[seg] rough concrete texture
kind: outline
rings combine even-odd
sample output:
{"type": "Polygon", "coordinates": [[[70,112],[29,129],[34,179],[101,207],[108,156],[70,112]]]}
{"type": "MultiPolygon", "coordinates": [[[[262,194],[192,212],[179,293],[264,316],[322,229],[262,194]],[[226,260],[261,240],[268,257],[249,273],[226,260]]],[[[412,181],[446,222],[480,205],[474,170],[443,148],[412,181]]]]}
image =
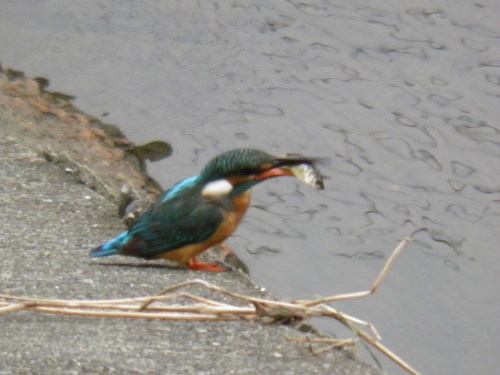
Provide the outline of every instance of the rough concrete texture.
{"type": "MultiPolygon", "coordinates": [[[[48,146],[60,153],[66,141],[50,139],[60,133],[39,132],[38,123],[43,122],[45,127],[58,126],[58,131],[63,133],[67,122],[61,121],[61,116],[38,111],[27,105],[21,96],[3,91],[0,103],[0,226],[0,245],[1,265],[0,294],[43,298],[86,299],[124,298],[154,294],[169,286],[192,279],[200,278],[239,293],[257,296],[262,294],[245,276],[236,271],[220,274],[198,273],[166,267],[160,263],[115,257],[95,261],[88,257],[88,250],[119,233],[125,228],[118,218],[116,204],[82,183],[80,176],[73,168],[63,167],[47,160],[41,150],[48,146]]],[[[73,317],[41,314],[27,311],[0,315],[0,374],[380,374],[376,369],[355,359],[352,350],[338,350],[319,355],[312,355],[306,345],[289,342],[286,338],[304,335],[295,329],[281,325],[244,322],[195,322],[73,317]]],[[[121,181],[102,178],[108,190],[114,192],[121,181]]],[[[92,170],[92,157],[82,154],[78,163],[92,170]]],[[[86,138],[86,142],[95,142],[95,137],[86,138]]]]}

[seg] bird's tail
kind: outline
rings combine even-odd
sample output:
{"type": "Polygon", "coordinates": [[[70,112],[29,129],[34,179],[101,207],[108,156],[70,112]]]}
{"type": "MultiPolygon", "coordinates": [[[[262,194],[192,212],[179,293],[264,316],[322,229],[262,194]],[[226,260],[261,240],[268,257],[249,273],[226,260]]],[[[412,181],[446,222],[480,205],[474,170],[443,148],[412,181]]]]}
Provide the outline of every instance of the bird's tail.
{"type": "Polygon", "coordinates": [[[90,251],[90,257],[103,257],[108,256],[115,255],[119,254],[121,249],[125,243],[127,243],[130,238],[128,232],[125,232],[120,235],[112,240],[100,246],[95,248],[90,251]]]}

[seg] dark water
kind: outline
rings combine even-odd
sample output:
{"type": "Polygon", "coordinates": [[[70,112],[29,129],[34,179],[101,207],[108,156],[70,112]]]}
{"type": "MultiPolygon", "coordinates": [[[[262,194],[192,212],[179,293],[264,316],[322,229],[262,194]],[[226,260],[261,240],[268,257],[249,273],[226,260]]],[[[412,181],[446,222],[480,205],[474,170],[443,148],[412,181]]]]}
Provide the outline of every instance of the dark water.
{"type": "MultiPolygon", "coordinates": [[[[249,266],[254,280],[282,298],[307,298],[367,289],[397,242],[416,228],[426,226],[441,233],[432,237],[424,233],[406,249],[377,295],[368,299],[337,304],[340,310],[376,324],[385,344],[424,374],[494,374],[499,367],[500,259],[500,126],[500,4],[497,0],[461,1],[233,1],[12,1],[0,0],[0,61],[31,76],[49,77],[52,89],[77,95],[76,105],[87,112],[119,125],[133,141],[167,140],[175,147],[172,158],[150,165],[150,172],[166,186],[197,172],[203,163],[218,152],[235,147],[257,147],[272,153],[296,152],[330,158],[320,169],[329,176],[325,191],[315,191],[291,179],[273,180],[255,188],[253,207],[229,244],[249,266]]],[[[318,326],[348,336],[339,324],[320,321],[318,326]]],[[[383,359],[384,366],[391,375],[403,372],[383,359]]]]}

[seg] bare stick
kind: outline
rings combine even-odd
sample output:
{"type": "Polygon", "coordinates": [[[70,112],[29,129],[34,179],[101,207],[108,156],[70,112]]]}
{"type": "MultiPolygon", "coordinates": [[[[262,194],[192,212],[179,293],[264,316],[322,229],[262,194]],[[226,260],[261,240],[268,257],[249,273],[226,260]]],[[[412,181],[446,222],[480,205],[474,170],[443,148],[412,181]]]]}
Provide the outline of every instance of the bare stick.
{"type": "Polygon", "coordinates": [[[353,346],[357,343],[357,339],[341,339],[319,338],[312,338],[307,336],[305,337],[287,338],[287,341],[300,343],[304,343],[309,344],[309,348],[310,352],[316,355],[319,355],[337,348],[340,348],[348,346],[353,346]],[[318,348],[314,348],[312,344],[322,344],[325,346],[318,348]]]}
{"type": "Polygon", "coordinates": [[[419,372],[413,368],[407,363],[394,353],[379,341],[374,339],[361,330],[357,330],[357,335],[384,354],[390,359],[401,367],[409,373],[413,375],[420,375],[420,372],[419,372]]]}
{"type": "Polygon", "coordinates": [[[369,290],[360,292],[341,294],[310,301],[294,301],[297,303],[307,306],[312,306],[345,300],[349,300],[363,298],[371,295],[375,293],[387,274],[399,254],[408,243],[413,241],[413,237],[419,232],[429,230],[426,228],[421,228],[416,230],[408,236],[401,240],[390,256],[369,290]]]}
{"type": "Polygon", "coordinates": [[[11,304],[6,304],[5,306],[1,307],[0,308],[0,314],[6,314],[22,310],[27,308],[27,305],[24,303],[13,303],[11,304]]]}

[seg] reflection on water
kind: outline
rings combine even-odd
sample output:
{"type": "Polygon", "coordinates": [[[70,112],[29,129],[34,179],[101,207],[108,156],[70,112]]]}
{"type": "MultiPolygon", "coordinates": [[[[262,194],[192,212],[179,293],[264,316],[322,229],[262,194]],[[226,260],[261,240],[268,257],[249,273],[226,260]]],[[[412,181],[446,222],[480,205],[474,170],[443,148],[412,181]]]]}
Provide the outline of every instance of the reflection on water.
{"type": "MultiPolygon", "coordinates": [[[[500,60],[499,3],[492,0],[473,2],[349,1],[230,2],[145,1],[136,2],[88,2],[53,0],[16,2],[0,5],[0,61],[34,76],[50,77],[52,89],[77,95],[76,105],[92,114],[108,113],[105,121],[117,123],[138,144],[163,138],[177,150],[171,158],[150,165],[150,171],[166,186],[197,171],[212,155],[229,148],[251,146],[276,154],[296,152],[330,159],[320,170],[329,177],[322,192],[313,190],[292,179],[273,180],[255,189],[252,209],[230,244],[247,263],[254,279],[280,297],[301,298],[367,289],[397,241],[418,227],[430,227],[431,234],[420,235],[401,256],[379,293],[368,300],[339,304],[340,309],[376,324],[387,345],[424,373],[494,373],[499,364],[497,354],[499,282],[497,277],[500,201],[499,157],[500,133],[496,120],[500,117],[500,60]]],[[[317,323],[322,329],[339,332],[339,326],[317,323]]],[[[384,361],[391,374],[400,371],[384,361]]]]}

